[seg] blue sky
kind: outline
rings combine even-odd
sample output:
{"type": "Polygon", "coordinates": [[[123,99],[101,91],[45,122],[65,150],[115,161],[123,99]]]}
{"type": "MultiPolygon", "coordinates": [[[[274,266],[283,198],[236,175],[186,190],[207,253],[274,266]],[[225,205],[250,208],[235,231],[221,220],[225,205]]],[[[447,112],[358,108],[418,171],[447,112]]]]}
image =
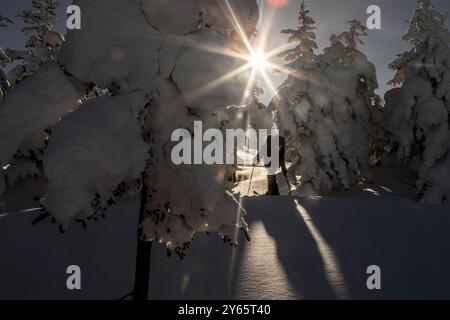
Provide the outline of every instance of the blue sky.
{"type": "MultiPolygon", "coordinates": [[[[400,42],[402,36],[408,28],[408,22],[418,5],[418,0],[306,0],[311,12],[311,16],[316,20],[318,29],[317,33],[319,47],[323,48],[329,45],[328,40],[331,34],[347,30],[346,22],[351,19],[358,19],[365,22],[368,17],[366,10],[369,5],[380,5],[382,16],[382,29],[371,31],[365,41],[365,45],[360,48],[377,67],[380,88],[379,92],[382,94],[390,88],[385,84],[394,74],[387,68],[388,64],[394,60],[397,55],[410,47],[400,42]]],[[[271,25],[269,36],[269,46],[273,48],[285,43],[287,39],[285,35],[280,34],[280,29],[296,27],[297,23],[297,16],[300,0],[289,0],[288,6],[277,9],[271,25]]],[[[20,23],[16,20],[15,24],[7,29],[0,30],[0,46],[4,47],[19,48],[23,47],[24,37],[20,31],[20,23]]],[[[0,14],[14,18],[17,11],[31,6],[31,0],[0,0],[0,14]]],[[[59,22],[57,28],[64,33],[65,9],[72,1],[68,0],[61,0],[62,4],[58,12],[59,22]]],[[[431,0],[437,10],[444,12],[450,12],[450,0],[431,0]]],[[[285,78],[281,75],[271,74],[275,85],[279,85],[285,78]]],[[[263,22],[269,11],[267,5],[262,5],[263,22]]],[[[265,101],[270,98],[270,93],[266,91],[265,101]]],[[[267,0],[258,0],[260,4],[265,4],[267,0]]]]}

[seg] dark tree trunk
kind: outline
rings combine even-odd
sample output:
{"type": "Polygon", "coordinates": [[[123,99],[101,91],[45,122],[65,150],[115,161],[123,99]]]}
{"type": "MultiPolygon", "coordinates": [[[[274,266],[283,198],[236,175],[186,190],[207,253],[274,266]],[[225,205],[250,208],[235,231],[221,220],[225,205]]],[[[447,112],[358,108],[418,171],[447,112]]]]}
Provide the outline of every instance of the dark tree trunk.
{"type": "MultiPolygon", "coordinates": [[[[137,245],[136,264],[134,285],[133,294],[133,300],[138,301],[144,301],[148,300],[149,291],[150,271],[150,267],[152,246],[152,242],[142,241],[138,234],[137,241],[137,245]]],[[[147,187],[144,175],[143,177],[141,199],[140,205],[139,220],[139,225],[143,222],[145,215],[145,208],[147,200],[147,187]]]]}

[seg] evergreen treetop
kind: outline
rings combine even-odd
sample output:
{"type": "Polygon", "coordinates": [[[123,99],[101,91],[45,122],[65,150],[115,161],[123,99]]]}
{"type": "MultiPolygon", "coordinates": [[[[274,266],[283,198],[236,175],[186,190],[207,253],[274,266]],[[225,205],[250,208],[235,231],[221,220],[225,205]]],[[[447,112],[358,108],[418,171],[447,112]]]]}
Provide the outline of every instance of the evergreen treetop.
{"type": "Polygon", "coordinates": [[[27,26],[22,29],[25,34],[30,35],[26,43],[26,48],[33,49],[44,43],[46,43],[49,36],[53,31],[54,25],[56,21],[55,9],[59,6],[60,0],[33,0],[32,3],[33,10],[23,10],[18,12],[17,16],[22,19],[27,26]]]}
{"type": "Polygon", "coordinates": [[[314,50],[318,48],[315,40],[316,38],[315,30],[317,29],[315,26],[315,20],[309,16],[310,11],[307,8],[305,1],[302,1],[299,12],[298,17],[298,27],[295,29],[285,29],[281,31],[281,33],[290,35],[287,43],[298,43],[296,47],[285,51],[280,53],[278,56],[284,58],[286,61],[291,62],[296,60],[300,58],[304,58],[306,60],[310,60],[314,55],[314,50]]]}
{"type": "MultiPolygon", "coordinates": [[[[411,20],[408,32],[402,37],[402,41],[407,42],[413,45],[412,49],[399,55],[397,59],[388,66],[392,69],[396,71],[395,77],[387,84],[396,85],[401,85],[405,80],[405,74],[407,67],[411,65],[417,59],[421,60],[422,56],[430,56],[435,57],[434,61],[439,64],[440,61],[445,60],[445,56],[449,54],[450,34],[446,25],[446,21],[448,17],[447,13],[443,14],[434,10],[430,0],[419,0],[419,7],[411,20]]],[[[420,64],[415,65],[420,67],[420,64]]]]}

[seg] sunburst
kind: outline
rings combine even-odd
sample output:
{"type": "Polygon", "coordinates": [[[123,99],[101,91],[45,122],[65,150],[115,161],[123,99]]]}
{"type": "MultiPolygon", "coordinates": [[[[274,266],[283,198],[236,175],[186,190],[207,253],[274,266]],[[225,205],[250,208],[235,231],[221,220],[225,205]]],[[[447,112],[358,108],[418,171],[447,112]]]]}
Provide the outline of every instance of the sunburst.
{"type": "Polygon", "coordinates": [[[246,87],[243,90],[242,99],[239,103],[243,104],[248,95],[259,81],[263,81],[265,86],[270,89],[273,96],[277,98],[277,91],[269,75],[269,71],[277,71],[287,75],[295,75],[289,68],[269,61],[280,53],[290,47],[292,44],[286,44],[266,52],[267,36],[271,26],[275,10],[271,10],[264,23],[260,25],[260,32],[258,36],[249,38],[229,0],[218,1],[222,8],[240,42],[238,46],[239,50],[226,47],[213,46],[191,42],[185,42],[184,45],[215,54],[227,56],[244,62],[238,68],[231,70],[205,85],[188,94],[189,100],[192,101],[207,94],[224,83],[242,74],[248,73],[248,79],[246,87]]]}

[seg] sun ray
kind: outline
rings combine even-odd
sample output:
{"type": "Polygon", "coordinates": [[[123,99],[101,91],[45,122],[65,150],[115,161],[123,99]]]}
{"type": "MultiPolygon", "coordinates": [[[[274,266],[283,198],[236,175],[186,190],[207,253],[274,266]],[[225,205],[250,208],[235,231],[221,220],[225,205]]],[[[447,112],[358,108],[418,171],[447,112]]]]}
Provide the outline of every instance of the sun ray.
{"type": "Polygon", "coordinates": [[[261,69],[260,72],[266,84],[271,90],[273,95],[277,98],[278,98],[278,92],[275,88],[270,79],[265,69],[261,69]]]}
{"type": "Polygon", "coordinates": [[[218,46],[213,46],[196,43],[195,41],[185,39],[184,45],[189,47],[195,49],[201,50],[212,53],[242,60],[246,60],[246,55],[242,53],[236,51],[229,48],[218,46]]]}
{"type": "Polygon", "coordinates": [[[261,36],[265,39],[266,39],[272,25],[272,22],[275,16],[276,10],[272,8],[266,19],[267,20],[262,23],[263,28],[262,26],[261,36]]]}
{"type": "Polygon", "coordinates": [[[261,19],[259,23],[260,34],[254,37],[251,42],[231,3],[228,0],[219,1],[225,14],[229,21],[243,47],[239,51],[230,47],[212,46],[198,43],[192,38],[183,37],[183,39],[175,38],[173,41],[181,43],[186,47],[202,50],[216,54],[230,57],[235,59],[244,61],[245,65],[229,72],[215,80],[209,82],[186,97],[187,102],[191,103],[236,76],[250,69],[249,77],[247,83],[244,88],[240,105],[243,105],[251,93],[254,86],[259,85],[268,87],[275,99],[278,97],[277,91],[267,71],[277,71],[292,77],[302,78],[302,76],[287,66],[282,66],[270,61],[274,57],[291,46],[291,44],[285,44],[266,52],[267,39],[276,10],[272,8],[266,16],[264,21],[261,19]]]}
{"type": "Polygon", "coordinates": [[[237,32],[243,43],[248,51],[248,52],[252,53],[253,52],[253,48],[251,44],[245,31],[242,26],[229,1],[230,0],[226,0],[224,1],[226,9],[225,12],[231,23],[233,27],[237,32]]]}
{"type": "Polygon", "coordinates": [[[198,89],[194,92],[189,94],[185,96],[186,102],[188,104],[203,96],[209,92],[213,90],[222,84],[251,68],[251,65],[252,64],[248,63],[238,68],[233,70],[219,78],[205,85],[198,89]]]}
{"type": "Polygon", "coordinates": [[[181,36],[177,35],[169,35],[171,36],[166,36],[164,41],[173,45],[179,46],[181,48],[185,47],[207,52],[211,53],[225,56],[242,60],[246,60],[248,55],[229,48],[217,45],[208,45],[195,41],[189,37],[185,35],[181,36]]]}
{"type": "Polygon", "coordinates": [[[273,49],[272,50],[265,53],[265,57],[266,59],[270,59],[277,56],[280,53],[290,48],[291,48],[292,44],[288,43],[281,45],[273,49]]]}
{"type": "Polygon", "coordinates": [[[251,71],[246,87],[243,93],[240,105],[243,105],[248,97],[249,92],[251,91],[254,84],[256,80],[256,73],[254,68],[252,68],[251,71]]]}
{"type": "Polygon", "coordinates": [[[293,76],[297,78],[302,79],[301,75],[299,75],[297,70],[286,65],[279,65],[269,62],[268,61],[267,66],[268,68],[274,71],[276,71],[285,74],[289,76],[293,76]]]}
{"type": "Polygon", "coordinates": [[[273,19],[275,14],[275,10],[271,10],[267,17],[267,19],[263,21],[263,18],[261,17],[260,25],[259,28],[261,29],[258,36],[257,37],[258,41],[257,44],[257,48],[256,50],[262,53],[263,53],[264,57],[266,57],[265,53],[264,53],[267,40],[267,36],[268,36],[273,19]]]}

